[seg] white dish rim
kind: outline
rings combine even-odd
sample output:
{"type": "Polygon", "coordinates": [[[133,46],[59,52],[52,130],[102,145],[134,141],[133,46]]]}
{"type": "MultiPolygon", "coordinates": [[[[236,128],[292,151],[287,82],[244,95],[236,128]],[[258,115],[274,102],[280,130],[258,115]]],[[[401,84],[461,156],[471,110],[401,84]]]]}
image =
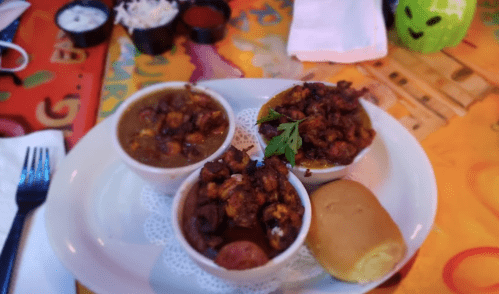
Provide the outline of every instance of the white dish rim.
{"type": "MultiPolygon", "coordinates": [[[[328,293],[361,293],[372,289],[387,279],[395,272],[399,270],[412,256],[423,243],[430,231],[434,223],[437,206],[437,191],[436,182],[433,170],[426,154],[419,143],[401,124],[388,114],[372,105],[368,107],[374,110],[376,115],[386,123],[394,127],[396,132],[406,140],[413,148],[425,173],[424,177],[428,180],[425,184],[428,195],[422,195],[428,200],[425,204],[425,208],[427,213],[425,221],[427,225],[418,230],[417,243],[414,251],[409,253],[406,257],[394,270],[391,274],[379,281],[365,285],[354,292],[325,292],[328,293]]],[[[280,85],[296,83],[298,81],[290,80],[268,79],[231,79],[227,80],[214,80],[201,83],[205,86],[219,92],[226,91],[225,95],[235,95],[240,86],[252,93],[255,101],[254,103],[259,103],[269,98],[269,94],[261,84],[271,88],[280,85]]],[[[65,267],[69,269],[84,285],[99,293],[112,293],[113,291],[106,288],[106,284],[101,284],[85,279],[81,268],[74,264],[74,260],[67,260],[63,251],[70,250],[67,243],[56,242],[53,235],[58,233],[51,223],[58,212],[55,196],[51,196],[47,202],[46,223],[47,231],[52,248],[65,267]]],[[[104,131],[106,127],[109,128],[109,123],[110,119],[106,119],[89,132],[75,147],[69,154],[69,158],[71,158],[71,153],[82,152],[77,150],[84,148],[77,145],[88,144],[98,132],[104,131]]],[[[72,181],[75,175],[63,175],[65,164],[67,169],[72,164],[67,160],[61,164],[60,172],[53,176],[60,179],[53,182],[65,180],[72,181]]],[[[67,196],[67,191],[58,187],[52,185],[49,191],[49,196],[52,194],[58,194],[59,198],[67,196]]],[[[144,292],[148,293],[152,291],[147,284],[146,288],[140,288],[144,292]]],[[[71,205],[67,200],[63,198],[62,205],[71,205]]],[[[103,271],[112,276],[123,274],[103,271]]],[[[309,293],[325,293],[310,290],[309,293]]],[[[240,105],[241,101],[234,101],[235,104],[240,105]]],[[[120,282],[127,283],[126,279],[120,282]]],[[[142,284],[138,287],[144,287],[142,284]]]]}

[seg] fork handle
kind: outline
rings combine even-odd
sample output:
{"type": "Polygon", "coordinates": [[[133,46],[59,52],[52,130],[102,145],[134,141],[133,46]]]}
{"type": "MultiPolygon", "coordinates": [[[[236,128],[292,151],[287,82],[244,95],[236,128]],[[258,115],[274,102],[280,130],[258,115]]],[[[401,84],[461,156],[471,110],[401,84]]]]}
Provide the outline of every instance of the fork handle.
{"type": "Polygon", "coordinates": [[[15,263],[16,257],[23,228],[27,214],[22,212],[18,210],[15,217],[8,236],[3,248],[2,252],[0,256],[0,286],[1,294],[7,294],[9,290],[10,283],[15,263]]]}

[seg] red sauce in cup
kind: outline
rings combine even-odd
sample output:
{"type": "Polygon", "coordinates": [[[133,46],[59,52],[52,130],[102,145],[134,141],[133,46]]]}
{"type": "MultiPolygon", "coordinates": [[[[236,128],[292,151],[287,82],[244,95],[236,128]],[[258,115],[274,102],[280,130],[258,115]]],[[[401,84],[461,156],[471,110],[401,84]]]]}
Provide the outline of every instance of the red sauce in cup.
{"type": "Polygon", "coordinates": [[[193,27],[206,28],[212,28],[223,24],[225,20],[223,13],[209,6],[193,6],[188,8],[184,14],[183,19],[185,23],[193,27]]]}

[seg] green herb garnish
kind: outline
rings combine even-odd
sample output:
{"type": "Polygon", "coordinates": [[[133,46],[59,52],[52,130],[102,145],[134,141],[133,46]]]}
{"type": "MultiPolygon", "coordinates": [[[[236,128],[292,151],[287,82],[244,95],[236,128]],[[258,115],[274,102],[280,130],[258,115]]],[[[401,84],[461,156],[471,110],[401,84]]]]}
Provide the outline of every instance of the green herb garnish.
{"type": "MultiPolygon", "coordinates": [[[[264,157],[269,157],[273,155],[280,155],[284,154],[289,163],[294,167],[295,165],[295,156],[298,152],[298,150],[302,145],[302,139],[299,134],[299,125],[304,119],[286,123],[281,123],[276,130],[283,131],[280,135],[273,137],[268,143],[265,149],[264,157]]],[[[284,115],[279,113],[272,109],[269,109],[269,114],[257,121],[257,124],[261,124],[263,122],[273,121],[274,120],[284,116],[284,115]]],[[[289,118],[289,116],[288,119],[293,120],[289,118]]]]}
{"type": "Polygon", "coordinates": [[[256,122],[256,124],[260,124],[264,122],[272,121],[284,116],[284,115],[279,113],[273,109],[271,108],[270,107],[268,115],[260,119],[256,122]]]}

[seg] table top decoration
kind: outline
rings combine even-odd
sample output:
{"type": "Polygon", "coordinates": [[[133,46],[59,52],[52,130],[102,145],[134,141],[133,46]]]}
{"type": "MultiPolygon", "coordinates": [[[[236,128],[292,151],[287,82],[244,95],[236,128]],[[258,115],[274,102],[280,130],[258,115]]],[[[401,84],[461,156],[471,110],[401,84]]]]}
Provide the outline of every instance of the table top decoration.
{"type": "MultiPolygon", "coordinates": [[[[22,15],[13,43],[25,49],[29,57],[28,66],[23,70],[15,73],[22,83],[17,85],[7,77],[0,77],[0,100],[2,104],[0,108],[0,116],[8,125],[0,124],[0,134],[12,133],[11,125],[24,133],[51,128],[62,130],[69,148],[94,125],[98,102],[91,98],[99,95],[102,82],[102,72],[108,44],[105,42],[97,46],[89,48],[76,48],[69,37],[56,26],[54,19],[57,10],[68,1],[61,0],[53,2],[30,2],[31,6],[22,15]]],[[[14,68],[20,65],[19,54],[13,50],[8,50],[2,57],[2,67],[14,68]]],[[[103,1],[110,7],[110,1],[103,1]]]]}
{"type": "Polygon", "coordinates": [[[404,45],[412,50],[424,53],[436,52],[446,47],[453,47],[459,44],[465,36],[474,16],[476,7],[476,0],[467,0],[460,3],[452,0],[436,2],[432,0],[428,1],[421,1],[417,3],[402,0],[397,7],[395,18],[397,33],[404,45]]]}

